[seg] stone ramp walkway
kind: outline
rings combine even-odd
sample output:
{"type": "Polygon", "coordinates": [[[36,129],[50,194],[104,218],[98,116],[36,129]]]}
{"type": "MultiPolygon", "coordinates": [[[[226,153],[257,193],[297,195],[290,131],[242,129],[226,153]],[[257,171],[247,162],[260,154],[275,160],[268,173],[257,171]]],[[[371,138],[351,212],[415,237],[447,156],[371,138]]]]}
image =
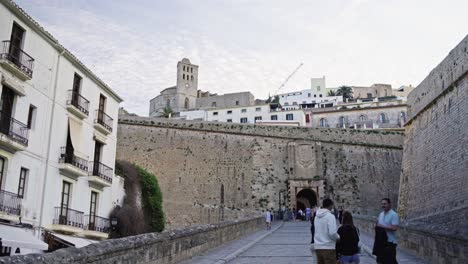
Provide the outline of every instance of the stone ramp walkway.
{"type": "MultiPolygon", "coordinates": [[[[317,263],[313,251],[313,247],[310,243],[310,224],[306,222],[276,222],[271,231],[262,230],[252,234],[243,237],[237,240],[229,242],[222,246],[208,251],[201,255],[182,262],[184,264],[220,264],[224,263],[237,264],[248,264],[252,263],[261,264],[292,264],[305,263],[310,264],[317,263]]],[[[416,257],[399,250],[398,255],[400,264],[426,264],[416,257]]],[[[364,252],[360,255],[361,259],[361,264],[372,264],[376,263],[374,258],[364,252]]],[[[373,242],[371,237],[362,233],[362,240],[367,248],[371,246],[373,242]]]]}

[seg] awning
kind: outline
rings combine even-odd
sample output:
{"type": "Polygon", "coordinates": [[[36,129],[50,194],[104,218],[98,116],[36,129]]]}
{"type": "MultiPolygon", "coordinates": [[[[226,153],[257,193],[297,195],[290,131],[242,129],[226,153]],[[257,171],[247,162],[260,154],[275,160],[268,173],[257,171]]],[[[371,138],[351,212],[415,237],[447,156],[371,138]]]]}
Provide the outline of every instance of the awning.
{"type": "Polygon", "coordinates": [[[69,126],[71,139],[74,150],[74,155],[84,159],[88,159],[87,158],[84,154],[82,142],[83,137],[82,134],[82,126],[81,121],[76,120],[75,118],[69,117],[69,126]]]}
{"type": "Polygon", "coordinates": [[[71,246],[73,246],[77,248],[80,248],[86,246],[90,244],[99,242],[99,241],[87,239],[79,237],[77,237],[66,235],[55,233],[49,233],[60,240],[62,240],[67,243],[64,244],[71,244],[71,246]]]}
{"type": "Polygon", "coordinates": [[[31,231],[29,232],[23,228],[11,226],[3,225],[0,224],[0,237],[2,245],[7,247],[35,249],[44,250],[48,250],[48,245],[34,236],[31,231]]]}

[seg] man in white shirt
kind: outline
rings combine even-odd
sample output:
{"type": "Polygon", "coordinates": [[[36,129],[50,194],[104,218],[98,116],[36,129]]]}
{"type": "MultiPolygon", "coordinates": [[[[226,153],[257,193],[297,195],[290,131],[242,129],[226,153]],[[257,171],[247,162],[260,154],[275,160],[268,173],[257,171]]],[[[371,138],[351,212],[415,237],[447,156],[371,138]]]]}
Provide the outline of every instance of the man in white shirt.
{"type": "Polygon", "coordinates": [[[267,230],[270,230],[271,228],[271,212],[267,209],[266,213],[265,214],[265,218],[267,230]]]}
{"type": "Polygon", "coordinates": [[[314,230],[315,228],[314,240],[315,250],[318,264],[336,264],[336,259],[335,246],[336,242],[339,238],[339,235],[337,233],[336,221],[335,216],[330,212],[333,207],[333,202],[330,198],[325,198],[322,203],[322,208],[317,210],[314,222],[314,230]]]}

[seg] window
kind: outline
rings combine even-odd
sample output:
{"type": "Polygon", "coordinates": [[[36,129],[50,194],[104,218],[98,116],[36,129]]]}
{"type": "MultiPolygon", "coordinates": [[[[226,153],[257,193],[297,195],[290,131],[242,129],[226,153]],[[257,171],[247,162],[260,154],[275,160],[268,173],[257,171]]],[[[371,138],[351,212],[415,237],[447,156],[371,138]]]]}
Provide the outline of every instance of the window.
{"type": "Polygon", "coordinates": [[[386,116],[385,113],[381,113],[379,116],[379,119],[381,123],[387,123],[388,121],[386,116]]]}
{"type": "Polygon", "coordinates": [[[322,94],[319,94],[319,97],[322,97],[322,94]]]}
{"type": "Polygon", "coordinates": [[[278,116],[276,115],[271,115],[271,120],[278,120],[278,116]]]}
{"type": "Polygon", "coordinates": [[[62,224],[67,225],[68,223],[68,212],[71,190],[71,183],[64,181],[63,182],[62,187],[61,200],[60,211],[59,220],[59,224],[62,224]]]}
{"type": "Polygon", "coordinates": [[[4,158],[0,156],[0,189],[1,191],[2,187],[4,172],[5,162],[5,158],[4,158]]]}
{"type": "Polygon", "coordinates": [[[218,114],[218,112],[213,112],[213,116],[217,116],[218,114]]]}
{"type": "Polygon", "coordinates": [[[262,119],[262,117],[261,116],[257,116],[256,118],[255,116],[255,121],[261,121],[262,119]]]}
{"type": "Polygon", "coordinates": [[[372,98],[372,93],[367,93],[367,98],[370,98],[368,99],[372,98]]]}
{"type": "Polygon", "coordinates": [[[311,97],[311,93],[308,93],[308,97],[311,97]]]}
{"type": "Polygon", "coordinates": [[[235,104],[237,107],[239,105],[239,101],[236,101],[235,104]]]}
{"type": "Polygon", "coordinates": [[[307,102],[305,101],[303,101],[302,104],[307,104],[307,102]]]}
{"type": "Polygon", "coordinates": [[[401,112],[400,115],[401,121],[404,123],[406,123],[406,113],[405,112],[401,112]]]}
{"type": "Polygon", "coordinates": [[[364,121],[366,120],[366,116],[364,115],[360,115],[359,117],[359,121],[363,122],[364,121]]]}
{"type": "Polygon", "coordinates": [[[187,70],[186,69],[184,65],[183,67],[183,71],[187,70]]]}
{"type": "Polygon", "coordinates": [[[28,121],[27,125],[28,129],[32,129],[35,123],[36,111],[36,107],[34,105],[30,105],[29,110],[28,117],[28,121]]]}
{"type": "Polygon", "coordinates": [[[286,120],[294,120],[293,115],[294,114],[286,114],[286,120]]]}
{"type": "Polygon", "coordinates": [[[93,191],[91,191],[90,204],[89,222],[88,229],[91,230],[95,230],[96,228],[95,224],[97,208],[98,193],[93,191]]]}
{"type": "Polygon", "coordinates": [[[191,76],[191,81],[195,80],[194,79],[194,76],[192,74],[191,76]]]}
{"type": "Polygon", "coordinates": [[[345,126],[345,117],[341,116],[339,119],[339,124],[340,128],[344,128],[345,126]]]}
{"type": "Polygon", "coordinates": [[[308,114],[305,115],[306,123],[310,123],[310,115],[308,114]]]}
{"type": "Polygon", "coordinates": [[[320,86],[317,86],[317,91],[320,91],[320,86]]]}
{"type": "Polygon", "coordinates": [[[232,110],[228,110],[227,113],[228,114],[232,114],[232,110]]]}
{"type": "Polygon", "coordinates": [[[227,122],[230,122],[231,124],[232,120],[233,119],[227,119],[226,123],[227,122]]]}
{"type": "Polygon", "coordinates": [[[314,94],[314,99],[316,96],[316,94],[314,94]]]}
{"type": "Polygon", "coordinates": [[[297,102],[294,102],[291,104],[296,105],[297,105],[297,102]]]}
{"type": "Polygon", "coordinates": [[[184,107],[185,109],[189,109],[189,100],[190,99],[186,98],[184,103],[184,107]]]}
{"type": "Polygon", "coordinates": [[[246,118],[241,118],[240,121],[240,123],[247,123],[248,121],[248,119],[246,118]]]}
{"type": "Polygon", "coordinates": [[[190,70],[191,73],[193,73],[193,67],[191,67],[190,70]]]}
{"type": "Polygon", "coordinates": [[[289,103],[287,102],[284,103],[285,106],[289,106],[289,103]]]}
{"type": "Polygon", "coordinates": [[[20,173],[19,183],[18,188],[18,196],[21,198],[25,197],[24,196],[26,184],[26,180],[29,170],[25,168],[21,168],[20,173]]]}
{"type": "Polygon", "coordinates": [[[255,110],[256,112],[260,112],[261,110],[260,106],[259,108],[258,106],[255,110]]]}
{"type": "Polygon", "coordinates": [[[247,109],[241,109],[241,113],[246,113],[247,111],[247,109]]]}
{"type": "Polygon", "coordinates": [[[185,81],[185,74],[183,74],[183,78],[185,81]]]}
{"type": "Polygon", "coordinates": [[[217,103],[216,102],[212,102],[211,106],[214,107],[218,106],[217,105],[217,103]]]}
{"type": "Polygon", "coordinates": [[[323,127],[321,128],[326,127],[327,127],[327,124],[326,119],[322,118],[320,120],[320,127],[323,127]]]}

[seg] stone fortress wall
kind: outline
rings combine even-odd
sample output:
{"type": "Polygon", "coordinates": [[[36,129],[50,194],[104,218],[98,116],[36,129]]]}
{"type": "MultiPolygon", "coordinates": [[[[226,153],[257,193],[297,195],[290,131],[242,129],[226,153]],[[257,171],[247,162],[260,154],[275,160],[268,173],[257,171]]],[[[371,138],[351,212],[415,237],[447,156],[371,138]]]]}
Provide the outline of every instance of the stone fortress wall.
{"type": "Polygon", "coordinates": [[[418,235],[407,236],[403,243],[409,248],[435,263],[468,263],[468,117],[468,34],[429,75],[408,95],[408,121],[405,127],[406,132],[399,200],[399,213],[405,219],[409,230],[417,230],[418,234],[423,234],[424,239],[416,239],[418,235]],[[420,247],[421,242],[425,247],[420,247]]]}
{"type": "Polygon", "coordinates": [[[386,132],[336,129],[319,129],[196,122],[124,116],[119,120],[118,159],[130,161],[144,167],[157,177],[163,193],[164,208],[169,228],[196,224],[217,222],[224,219],[240,218],[268,208],[295,207],[296,197],[302,189],[312,189],[319,200],[327,196],[336,200],[336,204],[359,214],[376,214],[383,194],[396,201],[398,196],[398,188],[401,165],[403,134],[395,132],[386,132]]]}

